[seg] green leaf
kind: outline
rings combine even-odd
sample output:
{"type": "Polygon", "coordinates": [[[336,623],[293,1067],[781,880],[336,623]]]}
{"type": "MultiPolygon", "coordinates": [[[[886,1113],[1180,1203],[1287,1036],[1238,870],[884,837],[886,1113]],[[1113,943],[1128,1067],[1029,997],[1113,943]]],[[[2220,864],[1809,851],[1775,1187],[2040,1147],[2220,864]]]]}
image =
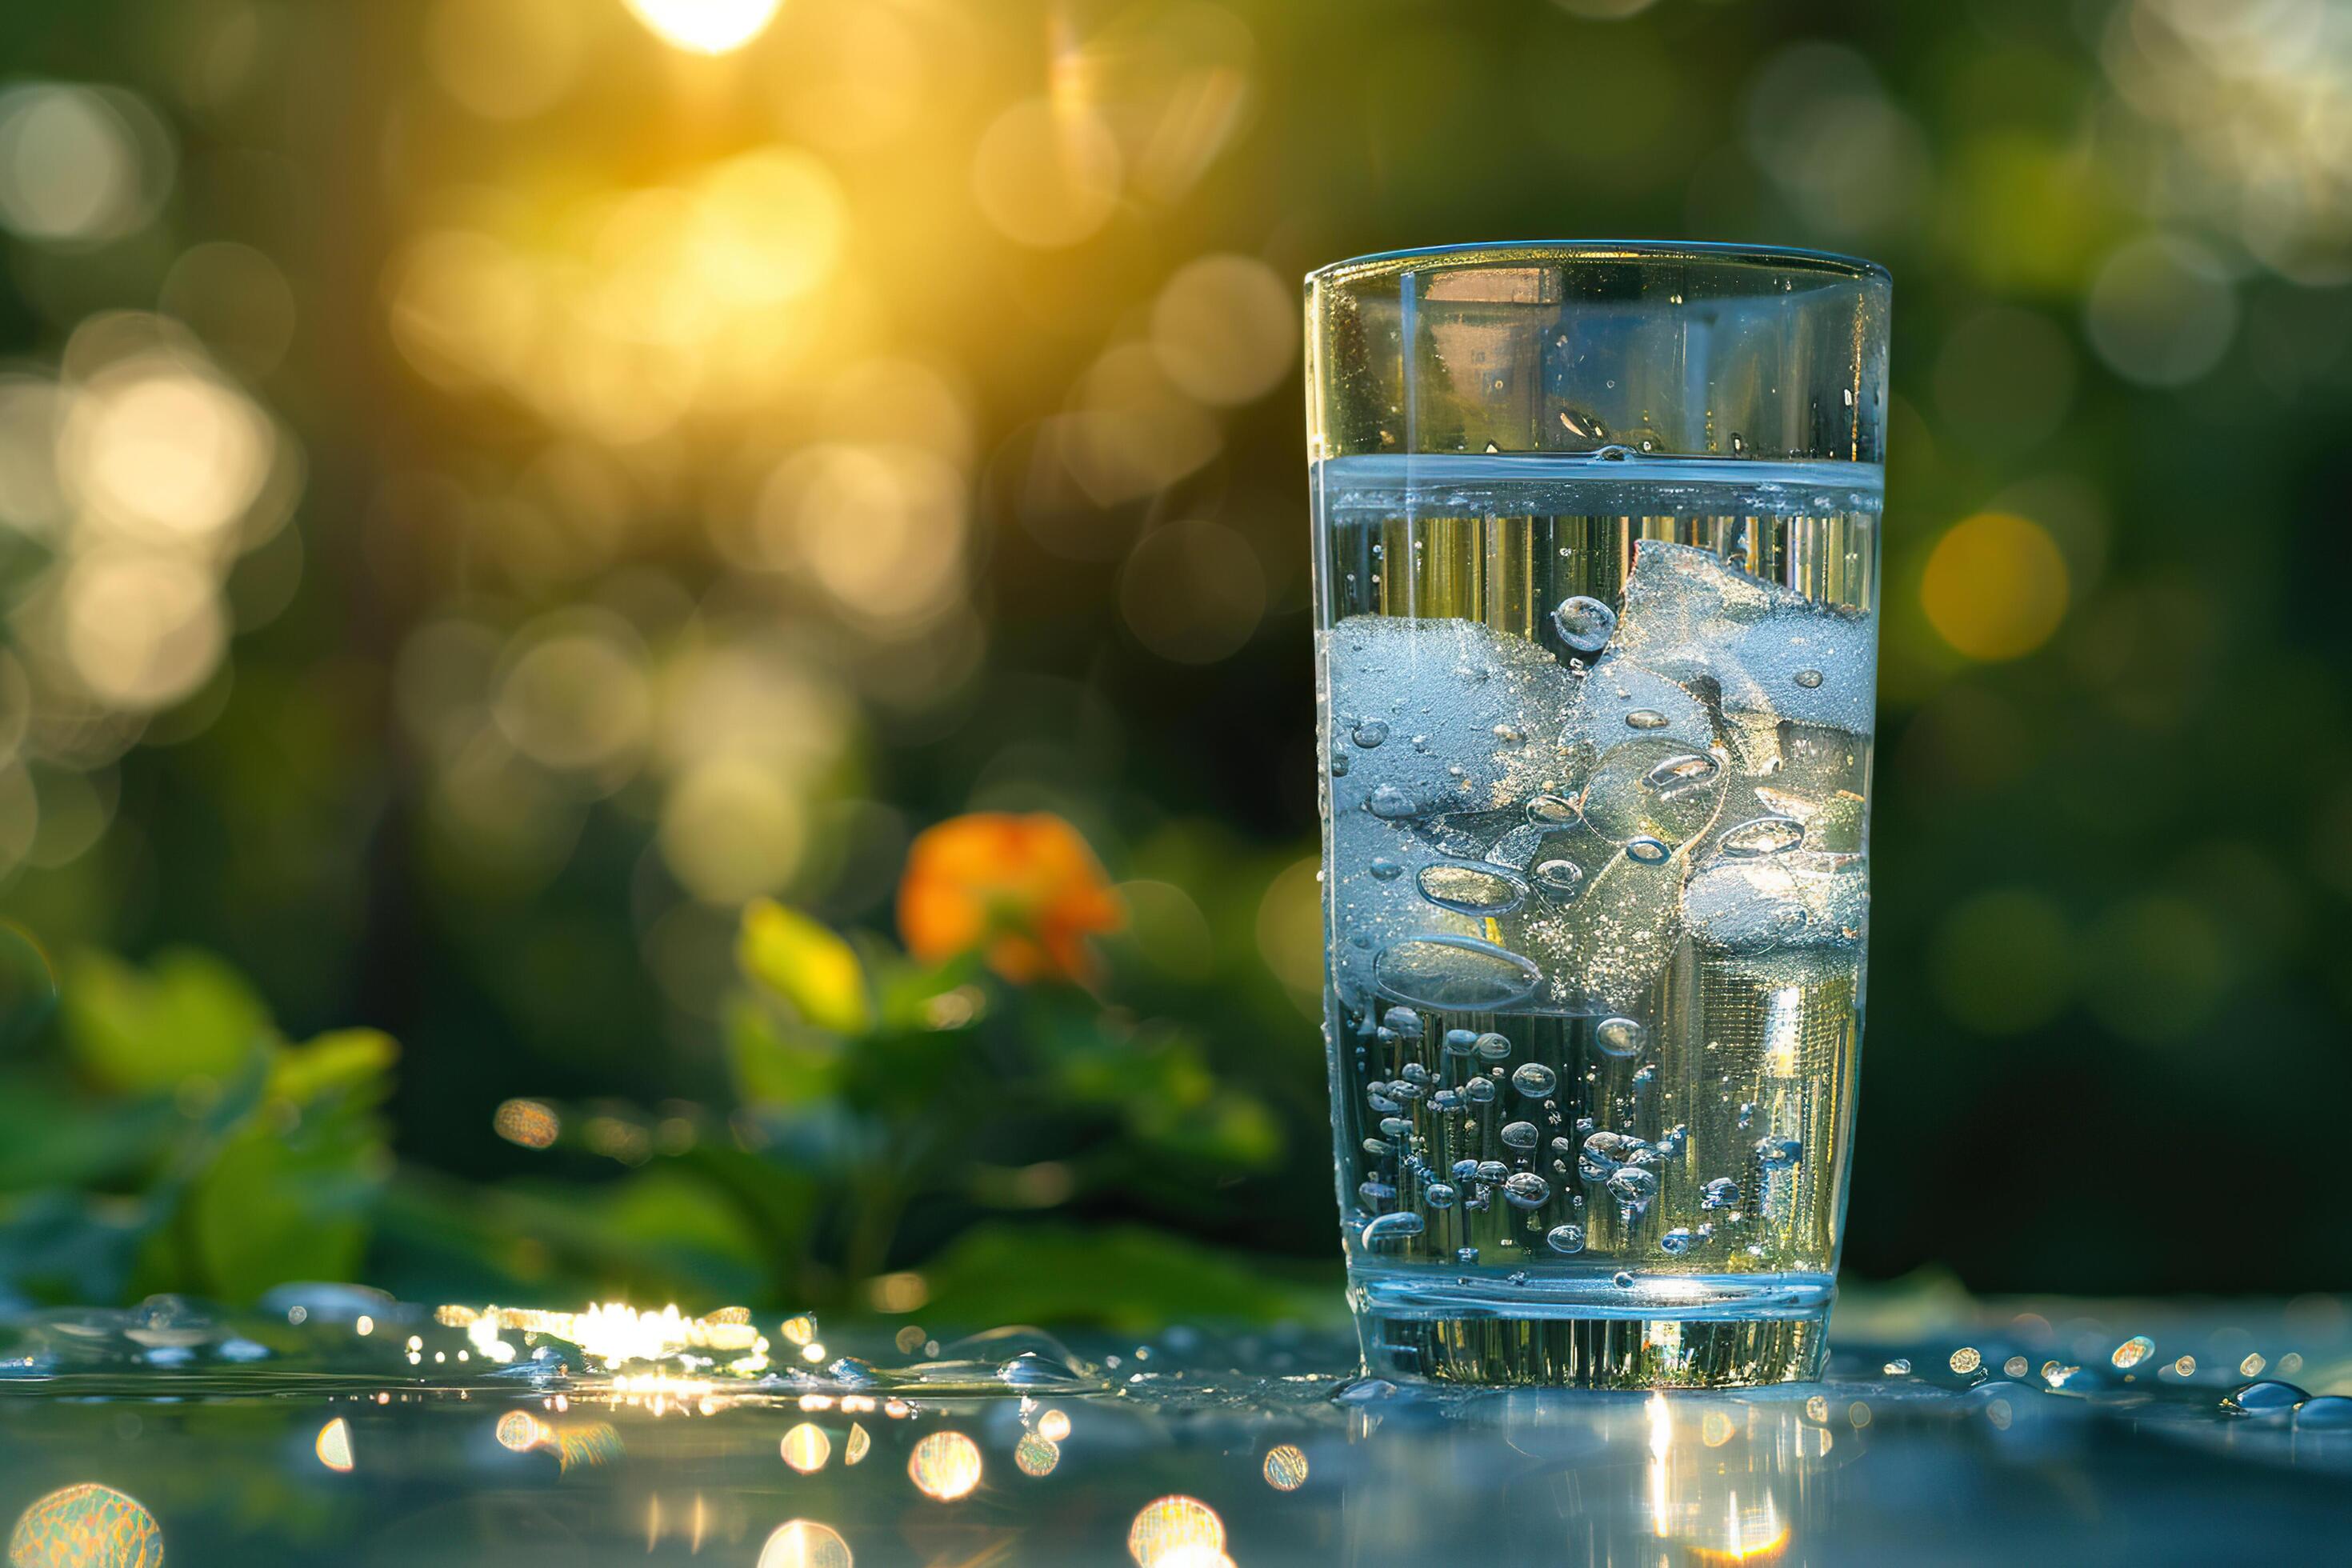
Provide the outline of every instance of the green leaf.
{"type": "Polygon", "coordinates": [[[993,1222],[971,1227],[919,1270],[929,1289],[926,1319],[969,1324],[1030,1322],[1097,1325],[1123,1332],[1150,1332],[1177,1320],[1339,1321],[1346,1313],[1342,1284],[1334,1268],[1302,1268],[1262,1258],[1220,1251],[1161,1232],[1136,1226],[1088,1229],[1058,1225],[993,1222]]]}
{"type": "Polygon", "coordinates": [[[203,1171],[188,1197],[184,1221],[194,1241],[207,1292],[236,1303],[249,1302],[271,1287],[292,1280],[351,1279],[359,1269],[370,1226],[371,1211],[385,1165],[381,1144],[372,1139],[285,1139],[257,1121],[243,1128],[203,1171]]]}
{"type": "Polygon", "coordinates": [[[79,954],[68,964],[63,991],[67,1041],[73,1058],[107,1088],[135,1092],[169,1091],[193,1078],[226,1082],[276,1037],[266,1008],[239,975],[216,957],[195,950],[175,950],[160,956],[144,973],[118,959],[93,951],[79,954]]]}
{"type": "Polygon", "coordinates": [[[738,962],[746,974],[767,992],[787,1003],[803,1022],[841,1034],[856,1035],[872,1026],[873,1008],[865,973],[850,943],[824,925],[772,900],[760,899],[745,906],[737,949],[738,962]]]}
{"type": "Polygon", "coordinates": [[[380,1100],[386,1086],[382,1081],[398,1055],[397,1046],[389,1037],[375,1030],[357,1028],[329,1032],[301,1046],[280,1048],[272,1060],[268,1084],[268,1093],[303,1106],[334,1091],[353,1092],[371,1105],[380,1100]]]}

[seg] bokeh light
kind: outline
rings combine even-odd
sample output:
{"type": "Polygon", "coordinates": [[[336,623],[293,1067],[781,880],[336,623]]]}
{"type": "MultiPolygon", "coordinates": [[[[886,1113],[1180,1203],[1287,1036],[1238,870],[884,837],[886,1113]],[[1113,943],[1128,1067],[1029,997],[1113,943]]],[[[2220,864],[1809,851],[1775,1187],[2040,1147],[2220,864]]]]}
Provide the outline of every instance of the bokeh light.
{"type": "Polygon", "coordinates": [[[965,520],[961,478],[939,458],[911,447],[828,445],[803,449],[777,468],[761,494],[758,513],[759,553],[763,562],[798,569],[824,592],[850,620],[885,628],[935,617],[961,592],[965,520]]]}
{"type": "Polygon", "coordinates": [[[347,1420],[338,1417],[324,1425],[317,1435],[314,1445],[316,1456],[322,1466],[335,1472],[349,1472],[354,1466],[350,1426],[347,1420]]]}
{"type": "Polygon", "coordinates": [[[1226,1542],[1226,1527],[1215,1509],[1194,1498],[1179,1494],[1160,1498],[1143,1506],[1131,1523],[1128,1536],[1128,1549],[1139,1568],[1172,1568],[1195,1559],[1192,1554],[1222,1554],[1226,1542]]]}
{"type": "Polygon", "coordinates": [[[802,1422],[790,1428],[781,1441],[781,1457],[787,1466],[802,1474],[811,1474],[822,1469],[829,1460],[832,1450],[831,1439],[823,1429],[812,1423],[802,1422]]]}
{"type": "Polygon", "coordinates": [[[513,1452],[527,1452],[548,1439],[549,1433],[544,1424],[529,1411],[509,1410],[499,1418],[494,1428],[495,1439],[503,1447],[513,1452]]]}
{"type": "Polygon", "coordinates": [[[1744,142],[1751,156],[1815,229],[1843,240],[1879,236],[1922,211],[1931,190],[1932,167],[1924,133],[1886,95],[1873,68],[1860,54],[1841,45],[1811,41],[1791,46],[1767,61],[1748,85],[1744,142]]]}
{"type": "Polygon", "coordinates": [[[81,1483],[50,1492],[32,1503],[18,1518],[9,1539],[8,1563],[15,1568],[160,1568],[165,1556],[163,1533],[152,1515],[140,1502],[121,1492],[97,1483],[81,1483]]]}
{"type": "Polygon", "coordinates": [[[845,1539],[829,1526],[803,1520],[793,1520],[779,1527],[766,1539],[755,1568],[853,1568],[853,1554],[845,1539]]]}
{"type": "Polygon", "coordinates": [[[211,576],[192,563],[165,556],[111,551],[85,556],[75,563],[60,588],[62,647],[75,675],[89,692],[114,707],[133,711],[152,711],[187,696],[203,684],[226,648],[227,621],[211,576]]]}
{"type": "Polygon", "coordinates": [[[982,1452],[968,1436],[957,1431],[946,1430],[929,1434],[916,1443],[908,1459],[908,1473],[919,1490],[936,1501],[954,1501],[968,1495],[980,1485],[982,1469],[982,1452]]]}
{"type": "Polygon", "coordinates": [[[499,1137],[525,1148],[543,1149],[552,1146],[561,1133],[561,1119],[552,1108],[540,1101],[522,1099],[511,1099],[502,1102],[494,1112],[493,1127],[499,1137]]]}
{"type": "Polygon", "coordinates": [[[1048,1475],[1057,1467],[1061,1456],[1058,1445],[1052,1439],[1037,1433],[1024,1434],[1014,1448],[1014,1464],[1024,1474],[1033,1478],[1042,1478],[1048,1475]]]}
{"type": "Polygon", "coordinates": [[[661,39],[690,53],[719,55],[742,47],[766,28],[779,8],[782,0],[626,0],[629,8],[661,39]]]}
{"type": "Polygon", "coordinates": [[[428,16],[424,41],[426,62],[438,84],[467,110],[489,121],[514,121],[538,114],[553,105],[576,79],[587,45],[585,8],[569,0],[436,0],[428,16]]]}
{"type": "Polygon", "coordinates": [[[78,387],[60,441],[61,468],[67,489],[94,521],[153,542],[203,548],[240,520],[261,494],[274,458],[275,433],[262,413],[241,393],[170,353],[152,353],[112,364],[78,387]]]}
{"type": "Polygon", "coordinates": [[[50,82],[33,82],[0,88],[0,224],[22,238],[57,245],[89,245],[116,237],[149,221],[168,190],[173,172],[171,144],[151,110],[126,91],[50,82]]]}
{"type": "Polygon", "coordinates": [[[1294,1445],[1284,1444],[1270,1449],[1264,1459],[1262,1469],[1266,1483],[1277,1491],[1293,1492],[1305,1484],[1309,1473],[1309,1463],[1303,1450],[1294,1445]]]}
{"type": "Polygon", "coordinates": [[[1039,98],[1008,107],[983,132],[973,153],[971,186],[984,217],[1007,237],[1030,247],[1053,248],[1074,245],[1096,234],[1117,211],[1124,169],[1118,143],[1100,114],[1083,103],[1056,104],[1039,98]]]}
{"type": "Polygon", "coordinates": [[[1981,513],[1952,525],[1937,542],[1926,563],[1920,588],[1921,605],[1930,624],[1950,647],[1972,659],[1999,660],[2019,658],[2043,645],[2063,619],[2069,599],[2069,579],[2064,559],[2046,531],[2029,520],[2006,513],[1981,513]]]}
{"type": "Polygon", "coordinates": [[[2085,305],[2085,329],[2094,346],[2111,368],[2129,381],[2154,386],[2179,386],[2203,376],[2221,359],[2236,331],[2239,316],[2235,293],[2218,258],[2199,243],[2180,237],[2158,235],[2136,239],[2116,251],[2100,269],[2085,305]]]}
{"type": "Polygon", "coordinates": [[[1212,405],[1241,405],[1266,395],[1286,379],[1298,354],[1295,292],[1265,263],[1249,256],[1218,255],[1198,258],[1172,275],[1153,301],[1150,321],[1152,346],[1169,377],[1186,394],[1212,405]]]}

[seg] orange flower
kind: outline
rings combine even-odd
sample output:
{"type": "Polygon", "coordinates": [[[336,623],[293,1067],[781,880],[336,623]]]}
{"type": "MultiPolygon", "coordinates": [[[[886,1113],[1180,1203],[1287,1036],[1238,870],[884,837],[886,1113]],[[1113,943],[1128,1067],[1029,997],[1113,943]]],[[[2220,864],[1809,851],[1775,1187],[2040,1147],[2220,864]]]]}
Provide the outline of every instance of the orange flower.
{"type": "Polygon", "coordinates": [[[1088,984],[1096,965],[1085,937],[1119,929],[1125,914],[1099,863],[1083,837],[1064,819],[1050,814],[978,813],[950,819],[920,833],[911,846],[898,896],[898,924],[908,950],[917,959],[932,963],[977,950],[994,971],[1018,984],[1050,978],[1088,984]]]}

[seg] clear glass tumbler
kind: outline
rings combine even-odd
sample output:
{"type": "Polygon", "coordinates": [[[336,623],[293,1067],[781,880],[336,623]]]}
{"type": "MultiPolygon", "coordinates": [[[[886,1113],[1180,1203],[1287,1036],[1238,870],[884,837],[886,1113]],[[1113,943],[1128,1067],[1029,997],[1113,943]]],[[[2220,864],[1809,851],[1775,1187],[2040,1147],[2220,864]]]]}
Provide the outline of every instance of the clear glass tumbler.
{"type": "Polygon", "coordinates": [[[1843,1223],[1863,999],[1889,278],[1875,264],[1811,252],[1696,244],[1571,242],[1443,247],[1339,262],[1307,279],[1307,363],[1324,835],[1328,1043],[1349,1288],[1369,1371],[1394,1378],[1604,1386],[1737,1386],[1817,1375],[1843,1223]]]}

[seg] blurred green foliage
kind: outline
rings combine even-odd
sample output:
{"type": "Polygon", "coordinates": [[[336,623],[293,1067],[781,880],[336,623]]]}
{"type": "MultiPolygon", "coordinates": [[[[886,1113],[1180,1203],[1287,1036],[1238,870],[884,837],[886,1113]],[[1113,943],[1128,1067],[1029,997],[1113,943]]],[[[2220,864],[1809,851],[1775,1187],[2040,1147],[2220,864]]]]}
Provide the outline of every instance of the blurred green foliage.
{"type": "Polygon", "coordinates": [[[372,1030],[339,1030],[297,1045],[282,1037],[250,985],[215,956],[184,949],[165,951],[143,970],[94,951],[73,955],[59,979],[64,1003],[48,1029],[0,1072],[0,1292],[54,1300],[106,1301],[161,1289],[183,1289],[243,1301],[284,1280],[348,1279],[361,1268],[392,1162],[380,1110],[397,1053],[391,1039],[372,1030]]]}

